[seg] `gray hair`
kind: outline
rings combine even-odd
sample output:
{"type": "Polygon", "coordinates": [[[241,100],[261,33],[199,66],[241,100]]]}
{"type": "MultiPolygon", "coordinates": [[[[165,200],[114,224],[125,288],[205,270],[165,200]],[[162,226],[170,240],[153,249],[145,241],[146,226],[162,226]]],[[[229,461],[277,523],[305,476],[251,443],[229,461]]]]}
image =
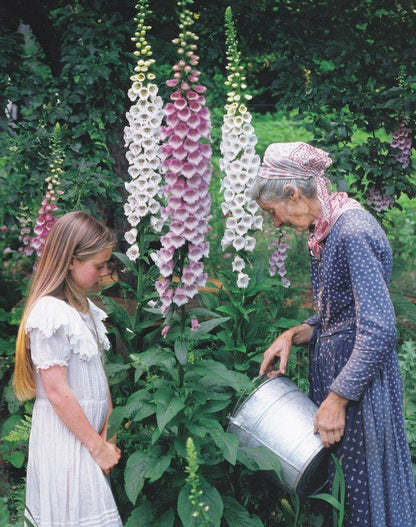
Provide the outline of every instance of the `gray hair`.
{"type": "Polygon", "coordinates": [[[287,199],[290,195],[293,187],[298,187],[304,196],[308,198],[313,198],[317,196],[317,186],[315,177],[313,176],[303,179],[298,178],[294,179],[287,178],[269,179],[257,176],[248,193],[249,198],[255,201],[261,200],[265,202],[275,201],[287,199]]]}

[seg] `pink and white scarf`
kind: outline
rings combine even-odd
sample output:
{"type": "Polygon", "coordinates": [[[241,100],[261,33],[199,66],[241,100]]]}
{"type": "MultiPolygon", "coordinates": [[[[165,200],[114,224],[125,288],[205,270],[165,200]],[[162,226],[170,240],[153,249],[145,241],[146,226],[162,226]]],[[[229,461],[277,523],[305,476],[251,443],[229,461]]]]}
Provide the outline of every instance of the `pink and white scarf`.
{"type": "Polygon", "coordinates": [[[315,176],[317,185],[317,196],[321,205],[321,211],[313,228],[310,233],[308,240],[308,247],[317,259],[321,257],[323,246],[322,242],[328,235],[333,225],[340,215],[347,210],[354,209],[362,209],[361,205],[355,200],[351,198],[344,192],[328,193],[329,179],[324,176],[324,171],[333,163],[327,152],[302,142],[294,142],[290,143],[273,143],[266,149],[263,161],[258,175],[263,178],[270,179],[307,179],[315,176]]]}

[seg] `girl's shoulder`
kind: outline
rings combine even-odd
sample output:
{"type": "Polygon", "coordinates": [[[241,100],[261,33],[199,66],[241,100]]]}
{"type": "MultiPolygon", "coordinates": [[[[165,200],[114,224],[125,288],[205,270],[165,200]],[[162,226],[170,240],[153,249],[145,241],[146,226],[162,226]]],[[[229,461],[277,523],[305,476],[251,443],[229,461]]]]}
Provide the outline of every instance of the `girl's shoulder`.
{"type": "Polygon", "coordinates": [[[102,310],[89,300],[90,314],[85,314],[78,311],[63,300],[50,296],[44,296],[36,302],[30,312],[26,322],[25,331],[28,333],[35,329],[39,330],[43,338],[49,338],[53,335],[58,334],[66,340],[69,344],[70,348],[75,354],[79,354],[80,358],[88,360],[100,351],[109,349],[109,343],[103,321],[106,315],[102,310]]]}
{"type": "Polygon", "coordinates": [[[88,298],[88,300],[90,312],[95,321],[100,320],[98,321],[102,321],[107,318],[107,314],[100,308],[88,298]]]}
{"type": "Polygon", "coordinates": [[[28,332],[32,329],[40,329],[45,336],[49,337],[58,329],[63,326],[69,328],[72,326],[77,324],[76,310],[63,300],[52,296],[43,296],[35,302],[28,316],[26,323],[26,332],[28,332]]]}

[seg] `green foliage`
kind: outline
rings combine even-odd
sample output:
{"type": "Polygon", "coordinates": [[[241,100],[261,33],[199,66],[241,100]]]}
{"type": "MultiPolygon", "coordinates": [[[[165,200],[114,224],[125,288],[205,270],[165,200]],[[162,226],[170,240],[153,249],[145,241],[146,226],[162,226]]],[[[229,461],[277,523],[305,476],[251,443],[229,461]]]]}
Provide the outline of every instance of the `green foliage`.
{"type": "Polygon", "coordinates": [[[416,392],[414,380],[416,375],[416,346],[414,342],[409,340],[404,342],[400,347],[398,351],[398,356],[403,379],[404,395],[404,409],[407,432],[407,436],[409,443],[412,457],[414,464],[416,461],[416,392]]]}
{"type": "Polygon", "coordinates": [[[276,57],[271,67],[275,74],[274,87],[279,100],[278,107],[283,109],[292,108],[298,110],[299,118],[304,119],[314,136],[314,141],[329,149],[335,162],[329,176],[339,182],[347,178],[352,190],[360,196],[365,193],[370,185],[391,190],[398,196],[403,193],[414,197],[415,189],[408,176],[412,171],[411,164],[405,171],[393,157],[394,150],[389,145],[387,140],[381,140],[374,135],[382,128],[390,137],[403,121],[415,129],[415,80],[412,76],[414,57],[408,44],[414,37],[414,20],[410,4],[406,1],[392,3],[359,1],[353,5],[333,4],[330,9],[323,7],[327,2],[306,3],[301,0],[297,2],[279,2],[275,9],[279,22],[275,42],[276,57]],[[358,128],[368,133],[366,141],[356,147],[352,136],[358,128]],[[294,24],[298,29],[295,35],[291,30],[294,24]]]}
{"type": "Polygon", "coordinates": [[[1,199],[7,208],[7,219],[18,218],[22,209],[34,217],[41,200],[44,175],[47,170],[47,158],[41,153],[46,151],[48,138],[56,122],[60,122],[66,158],[64,166],[65,180],[61,185],[65,193],[62,197],[63,209],[70,210],[82,207],[105,210],[110,202],[116,208],[121,202],[120,190],[121,178],[116,173],[118,139],[120,132],[120,115],[124,115],[125,89],[128,79],[127,55],[123,49],[124,36],[120,29],[118,15],[114,13],[104,20],[98,13],[76,4],[57,9],[50,14],[62,39],[62,72],[59,78],[52,77],[49,71],[41,67],[43,53],[29,31],[25,33],[25,55],[19,70],[6,86],[5,96],[19,107],[20,118],[8,134],[1,134],[2,151],[7,153],[2,172],[1,199]],[[116,80],[120,83],[118,88],[113,84],[116,80]]]}
{"type": "MultiPolygon", "coordinates": [[[[223,227],[219,204],[219,177],[212,178],[213,212],[209,269],[215,279],[190,308],[171,315],[169,334],[161,339],[161,314],[151,307],[157,273],[148,256],[156,242],[145,224],[140,234],[140,259],[133,264],[121,251],[117,254],[119,281],[105,291],[101,298],[107,311],[113,348],[106,366],[115,404],[110,423],[110,435],[117,430],[124,457],[112,476],[116,497],[127,527],[203,525],[193,514],[200,503],[188,497],[202,491],[202,503],[209,507],[202,523],[235,527],[274,525],[322,526],[322,520],[309,513],[308,504],[288,496],[268,481],[266,471],[280,472],[275,458],[265,449],[243,449],[227,430],[227,419],[239,398],[250,390],[264,349],[280,332],[306,318],[310,293],[304,290],[309,267],[304,237],[293,235],[289,261],[296,287],[286,291],[267,274],[265,252],[271,232],[261,234],[252,262],[252,279],[246,291],[234,287],[229,260],[219,250],[223,227]],[[190,321],[198,316],[200,328],[191,330],[190,321]],[[193,449],[186,445],[192,436],[193,449]]],[[[406,170],[395,161],[389,142],[393,131],[405,120],[415,130],[414,17],[408,1],[361,1],[351,4],[300,1],[245,0],[231,3],[249,90],[254,96],[250,109],[274,114],[252,112],[260,155],[271,141],[311,140],[329,150],[335,162],[330,175],[342,188],[348,185],[362,199],[371,184],[393,190],[401,207],[386,214],[385,224],[395,252],[403,262],[396,267],[395,304],[404,328],[399,335],[410,338],[398,348],[404,381],[406,421],[413,462],[416,458],[415,349],[412,336],[415,244],[415,220],[413,203],[403,195],[415,196],[412,162],[406,170]]],[[[134,61],[130,41],[134,28],[132,6],[97,1],[86,3],[58,1],[48,11],[62,50],[60,76],[51,71],[41,46],[28,28],[16,33],[7,28],[0,34],[0,104],[3,109],[10,100],[17,105],[18,119],[13,123],[0,111],[0,220],[7,230],[0,230],[1,273],[0,278],[0,356],[1,434],[14,440],[1,442],[0,453],[18,490],[0,501],[0,523],[5,525],[21,515],[24,489],[21,485],[26,451],[29,405],[18,405],[10,386],[16,328],[21,307],[15,308],[24,293],[31,264],[18,254],[20,216],[35,217],[44,191],[44,179],[49,170],[48,146],[54,125],[60,124],[65,153],[62,210],[84,208],[103,217],[120,232],[125,232],[122,206],[126,168],[122,138],[130,75],[134,61]]],[[[200,34],[201,80],[208,88],[207,99],[212,114],[214,150],[218,150],[222,114],[226,96],[224,85],[224,33],[221,21],[227,1],[198,5],[194,18],[196,33],[200,34]]],[[[163,81],[169,76],[175,51],[169,42],[176,32],[173,1],[155,4],[148,37],[156,59],[154,70],[164,96],[163,81]]],[[[303,348],[294,348],[287,371],[303,390],[307,385],[307,359],[303,348]]],[[[341,525],[343,512],[342,474],[339,470],[333,495],[320,496],[337,510],[336,524],[341,525]]]]}

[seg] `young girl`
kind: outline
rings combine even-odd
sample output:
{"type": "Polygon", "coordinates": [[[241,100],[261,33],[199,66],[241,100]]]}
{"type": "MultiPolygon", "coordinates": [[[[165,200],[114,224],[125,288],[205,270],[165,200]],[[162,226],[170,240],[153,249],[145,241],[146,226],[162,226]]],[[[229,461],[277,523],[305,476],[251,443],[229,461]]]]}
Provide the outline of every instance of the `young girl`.
{"type": "Polygon", "coordinates": [[[110,470],[118,463],[121,454],[115,443],[106,439],[108,419],[112,407],[109,390],[100,354],[109,346],[103,321],[105,314],[87,298],[87,292],[96,286],[108,273],[107,265],[114,243],[113,233],[86,212],[76,211],[64,215],[53,226],[48,236],[31,285],[17,340],[14,385],[17,396],[22,401],[36,396],[33,412],[27,472],[26,519],[37,527],[114,527],[122,525],[107,478],[110,470]]]}

